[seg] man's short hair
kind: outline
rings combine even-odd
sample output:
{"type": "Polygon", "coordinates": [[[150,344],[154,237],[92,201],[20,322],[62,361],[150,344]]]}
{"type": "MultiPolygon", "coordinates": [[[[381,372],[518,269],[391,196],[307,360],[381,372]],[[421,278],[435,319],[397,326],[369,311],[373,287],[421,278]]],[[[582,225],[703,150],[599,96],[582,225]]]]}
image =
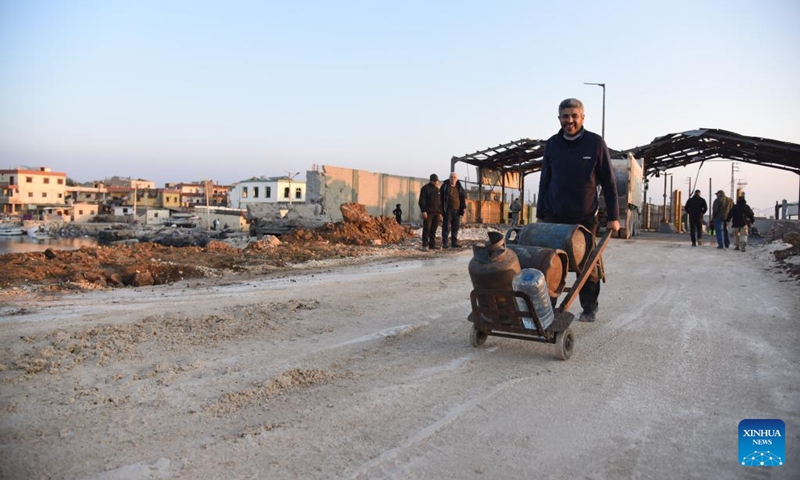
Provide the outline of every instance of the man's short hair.
{"type": "Polygon", "coordinates": [[[698,189],[697,191],[696,189],[694,193],[697,194],[701,194],[701,190],[698,189]]]}
{"type": "Polygon", "coordinates": [[[569,98],[562,101],[559,106],[559,114],[565,109],[572,108],[576,108],[582,111],[584,110],[584,106],[582,102],[575,98],[569,98]]]}

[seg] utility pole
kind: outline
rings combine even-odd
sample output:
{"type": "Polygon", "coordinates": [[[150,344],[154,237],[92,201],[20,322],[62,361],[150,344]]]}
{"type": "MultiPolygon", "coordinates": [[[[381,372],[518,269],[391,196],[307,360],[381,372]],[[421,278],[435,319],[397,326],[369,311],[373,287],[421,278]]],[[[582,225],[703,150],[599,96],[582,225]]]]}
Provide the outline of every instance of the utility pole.
{"type": "Polygon", "coordinates": [[[737,162],[732,162],[731,179],[730,186],[731,184],[730,191],[730,198],[734,199],[735,201],[734,192],[734,187],[735,183],[734,176],[734,172],[738,172],[739,171],[738,167],[737,162]]]}
{"type": "Polygon", "coordinates": [[[603,89],[602,112],[602,130],[601,135],[604,139],[605,125],[605,107],[606,87],[606,83],[591,83],[585,82],[584,85],[592,85],[599,86],[603,89]]]}

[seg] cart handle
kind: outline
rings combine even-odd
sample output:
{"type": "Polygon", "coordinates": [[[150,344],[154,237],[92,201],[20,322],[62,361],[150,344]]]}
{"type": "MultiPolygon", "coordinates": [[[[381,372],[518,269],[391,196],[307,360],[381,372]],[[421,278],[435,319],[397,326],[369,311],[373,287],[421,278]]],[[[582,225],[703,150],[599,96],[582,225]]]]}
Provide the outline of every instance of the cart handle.
{"type": "Polygon", "coordinates": [[[556,313],[561,313],[567,311],[584,285],[591,273],[601,259],[601,255],[605,248],[613,232],[608,228],[597,245],[590,255],[582,272],[579,273],[569,292],[561,304],[557,309],[556,313]]]}

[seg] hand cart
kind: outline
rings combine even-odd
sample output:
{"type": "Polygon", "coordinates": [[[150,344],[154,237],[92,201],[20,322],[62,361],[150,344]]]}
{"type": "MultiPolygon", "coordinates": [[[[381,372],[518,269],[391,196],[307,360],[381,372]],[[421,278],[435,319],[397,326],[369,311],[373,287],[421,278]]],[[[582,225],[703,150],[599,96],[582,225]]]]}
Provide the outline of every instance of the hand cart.
{"type": "Polygon", "coordinates": [[[576,341],[571,325],[575,318],[568,310],[591,274],[598,265],[602,268],[602,254],[611,236],[610,229],[603,236],[588,258],[582,271],[578,273],[575,281],[572,286],[564,289],[567,294],[561,303],[554,311],[555,317],[553,322],[545,328],[537,315],[531,299],[526,293],[502,289],[474,289],[470,294],[472,310],[468,318],[473,325],[470,336],[470,344],[475,347],[483,345],[488,337],[493,336],[556,344],[556,357],[564,361],[571,357],[576,341]],[[520,310],[516,298],[522,299],[527,311],[520,310]]]}

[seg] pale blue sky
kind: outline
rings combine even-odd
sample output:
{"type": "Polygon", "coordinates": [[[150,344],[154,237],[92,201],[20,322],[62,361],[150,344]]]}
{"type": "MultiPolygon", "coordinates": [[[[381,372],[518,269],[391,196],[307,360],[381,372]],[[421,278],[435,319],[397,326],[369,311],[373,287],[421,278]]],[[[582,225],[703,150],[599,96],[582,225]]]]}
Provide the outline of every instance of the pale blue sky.
{"type": "MultiPolygon", "coordinates": [[[[429,1],[378,2],[370,1],[86,1],[0,0],[0,167],[46,165],[81,182],[119,174],[164,182],[210,178],[225,184],[253,176],[276,176],[325,164],[422,177],[447,174],[450,158],[524,137],[547,138],[558,130],[556,108],[561,99],[575,96],[586,102],[586,128],[601,131],[602,91],[583,82],[606,82],[606,140],[612,148],[623,149],[648,143],[656,136],[707,126],[800,144],[800,28],[800,5],[796,0],[635,2],[429,1]]],[[[746,181],[749,202],[758,208],[771,207],[777,199],[798,200],[798,175],[744,165],[736,179],[746,181]]],[[[715,162],[700,171],[700,187],[729,188],[731,162],[715,162]]],[[[675,170],[675,188],[689,176],[694,178],[697,167],[675,170]]],[[[652,182],[653,203],[661,203],[662,181],[652,182]]],[[[528,187],[535,191],[539,176],[528,176],[528,187]]],[[[462,165],[460,175],[475,176],[462,165]]]]}

